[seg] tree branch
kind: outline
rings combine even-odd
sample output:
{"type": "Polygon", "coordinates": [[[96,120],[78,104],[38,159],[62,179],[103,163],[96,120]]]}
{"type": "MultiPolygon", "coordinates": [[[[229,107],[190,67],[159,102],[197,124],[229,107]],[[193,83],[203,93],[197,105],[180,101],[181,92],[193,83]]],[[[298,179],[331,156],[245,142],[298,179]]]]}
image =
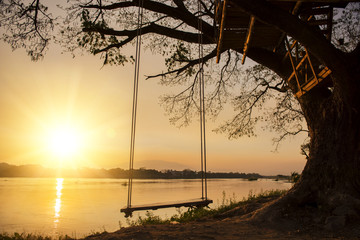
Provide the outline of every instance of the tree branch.
{"type": "MultiPolygon", "coordinates": [[[[247,52],[248,57],[260,64],[265,66],[273,71],[279,75],[280,77],[285,78],[287,77],[291,70],[290,66],[287,64],[282,63],[283,55],[281,55],[272,51],[266,49],[258,48],[249,48],[248,53],[247,52]]],[[[236,49],[237,51],[242,53],[243,49],[236,49]]]]}
{"type": "MultiPolygon", "coordinates": [[[[192,43],[198,43],[198,38],[199,34],[182,31],[169,28],[153,23],[151,23],[151,24],[142,28],[141,31],[142,35],[153,33],[180,40],[192,43]]],[[[130,38],[134,38],[137,34],[137,30],[122,30],[120,31],[108,28],[102,28],[95,26],[93,27],[87,27],[83,28],[84,33],[85,32],[97,32],[104,35],[117,36],[126,36],[130,38]]],[[[205,37],[203,43],[206,44],[213,44],[213,40],[209,38],[205,37]]]]}
{"type": "Polygon", "coordinates": [[[187,69],[196,65],[199,64],[200,60],[203,60],[204,63],[211,59],[212,58],[216,56],[216,54],[217,50],[215,49],[207,55],[205,56],[201,59],[195,59],[188,62],[187,64],[180,68],[170,71],[169,71],[165,73],[157,74],[158,75],[147,76],[146,80],[147,79],[159,77],[164,77],[168,75],[176,73],[178,75],[187,69]]]}
{"type": "MultiPolygon", "coordinates": [[[[143,6],[144,8],[153,12],[164,14],[175,19],[181,20],[187,24],[195,29],[198,29],[198,18],[188,11],[184,5],[180,3],[177,3],[178,8],[175,8],[165,4],[149,0],[145,0],[143,6]]],[[[129,1],[119,2],[108,5],[101,5],[103,6],[95,5],[81,5],[82,8],[93,9],[111,10],[116,9],[130,7],[134,7],[138,6],[139,0],[129,1]]],[[[207,22],[203,21],[202,25],[203,31],[209,38],[213,38],[213,27],[209,24],[207,22]]]]}
{"type": "Polygon", "coordinates": [[[43,55],[50,41],[50,33],[53,29],[54,25],[52,15],[47,13],[47,8],[40,3],[40,0],[34,0],[25,4],[23,1],[15,0],[9,0],[8,2],[0,1],[1,6],[0,9],[0,24],[5,30],[3,34],[0,38],[1,39],[9,43],[13,49],[20,48],[25,48],[28,55],[30,55],[32,60],[37,60],[43,57],[43,55]]]}
{"type": "MultiPolygon", "coordinates": [[[[251,15],[254,15],[257,19],[278,29],[286,33],[303,44],[307,49],[323,63],[331,69],[339,69],[339,65],[343,65],[344,55],[341,51],[337,49],[318,31],[301,20],[297,17],[279,8],[264,0],[255,0],[251,1],[243,0],[233,1],[234,5],[235,5],[251,15]]],[[[346,68],[345,66],[340,66],[340,70],[346,68]]]]}

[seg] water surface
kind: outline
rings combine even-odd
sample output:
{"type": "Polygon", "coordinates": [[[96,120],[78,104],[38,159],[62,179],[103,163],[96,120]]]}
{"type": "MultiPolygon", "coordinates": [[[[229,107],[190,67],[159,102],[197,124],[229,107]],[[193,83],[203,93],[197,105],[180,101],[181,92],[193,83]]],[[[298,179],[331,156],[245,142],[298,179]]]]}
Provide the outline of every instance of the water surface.
{"type": "MultiPolygon", "coordinates": [[[[64,234],[74,237],[81,237],[98,231],[116,231],[122,226],[126,226],[126,220],[119,210],[127,204],[127,179],[89,179],[81,178],[77,179],[67,178],[0,178],[0,232],[27,232],[54,236],[64,234]]],[[[133,204],[141,204],[192,199],[201,197],[201,180],[177,180],[134,180],[133,187],[133,204]]],[[[249,192],[256,193],[273,189],[287,189],[291,187],[291,183],[282,181],[275,181],[267,179],[263,179],[256,181],[249,181],[241,179],[209,179],[208,184],[208,197],[215,201],[209,207],[215,207],[222,203],[224,192],[227,199],[235,197],[238,201],[248,196],[249,192]]],[[[175,208],[152,211],[157,215],[168,217],[178,212],[175,208]]],[[[145,211],[134,213],[134,217],[143,216],[145,211]]]]}

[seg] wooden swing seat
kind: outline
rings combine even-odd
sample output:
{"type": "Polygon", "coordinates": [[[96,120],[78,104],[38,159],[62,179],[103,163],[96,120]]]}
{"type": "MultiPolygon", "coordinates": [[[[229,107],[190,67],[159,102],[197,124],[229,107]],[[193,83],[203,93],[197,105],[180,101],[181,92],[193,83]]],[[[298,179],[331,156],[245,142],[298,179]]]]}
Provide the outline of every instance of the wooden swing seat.
{"type": "Polygon", "coordinates": [[[209,206],[208,205],[211,203],[213,203],[213,201],[209,199],[203,199],[201,198],[197,199],[193,199],[182,201],[175,201],[162,203],[158,203],[139,205],[135,205],[128,207],[126,206],[119,211],[125,213],[125,217],[127,217],[132,216],[133,211],[150,210],[156,210],[162,208],[169,208],[174,207],[178,208],[183,207],[196,207],[196,208],[209,206]]]}

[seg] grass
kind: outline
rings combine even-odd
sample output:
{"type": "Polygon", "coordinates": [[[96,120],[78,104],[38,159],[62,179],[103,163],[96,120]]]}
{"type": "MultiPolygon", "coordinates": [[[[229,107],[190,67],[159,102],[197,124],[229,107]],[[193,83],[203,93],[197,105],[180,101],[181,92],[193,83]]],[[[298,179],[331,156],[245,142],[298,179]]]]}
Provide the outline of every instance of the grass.
{"type": "Polygon", "coordinates": [[[177,214],[173,216],[169,219],[163,219],[160,217],[155,215],[151,212],[147,211],[144,217],[139,216],[136,220],[131,220],[127,219],[128,226],[135,226],[151,224],[163,224],[184,223],[199,220],[208,217],[219,215],[228,211],[236,207],[241,206],[257,201],[267,199],[274,197],[279,197],[284,194],[288,190],[271,190],[255,194],[250,191],[248,197],[243,199],[242,201],[236,201],[235,195],[231,198],[227,199],[224,191],[222,202],[218,207],[214,209],[206,208],[189,208],[187,211],[183,212],[179,209],[177,214]]]}

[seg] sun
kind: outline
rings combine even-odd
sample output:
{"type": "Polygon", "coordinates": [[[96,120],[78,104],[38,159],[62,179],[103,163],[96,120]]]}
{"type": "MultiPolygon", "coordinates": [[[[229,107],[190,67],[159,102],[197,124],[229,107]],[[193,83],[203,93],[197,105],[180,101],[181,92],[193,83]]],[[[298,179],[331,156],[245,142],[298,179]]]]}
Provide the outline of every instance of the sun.
{"type": "Polygon", "coordinates": [[[53,155],[61,159],[72,157],[78,154],[81,148],[82,143],[82,139],[80,134],[79,133],[76,129],[66,126],[62,126],[53,129],[50,131],[48,139],[48,146],[53,155]]]}

